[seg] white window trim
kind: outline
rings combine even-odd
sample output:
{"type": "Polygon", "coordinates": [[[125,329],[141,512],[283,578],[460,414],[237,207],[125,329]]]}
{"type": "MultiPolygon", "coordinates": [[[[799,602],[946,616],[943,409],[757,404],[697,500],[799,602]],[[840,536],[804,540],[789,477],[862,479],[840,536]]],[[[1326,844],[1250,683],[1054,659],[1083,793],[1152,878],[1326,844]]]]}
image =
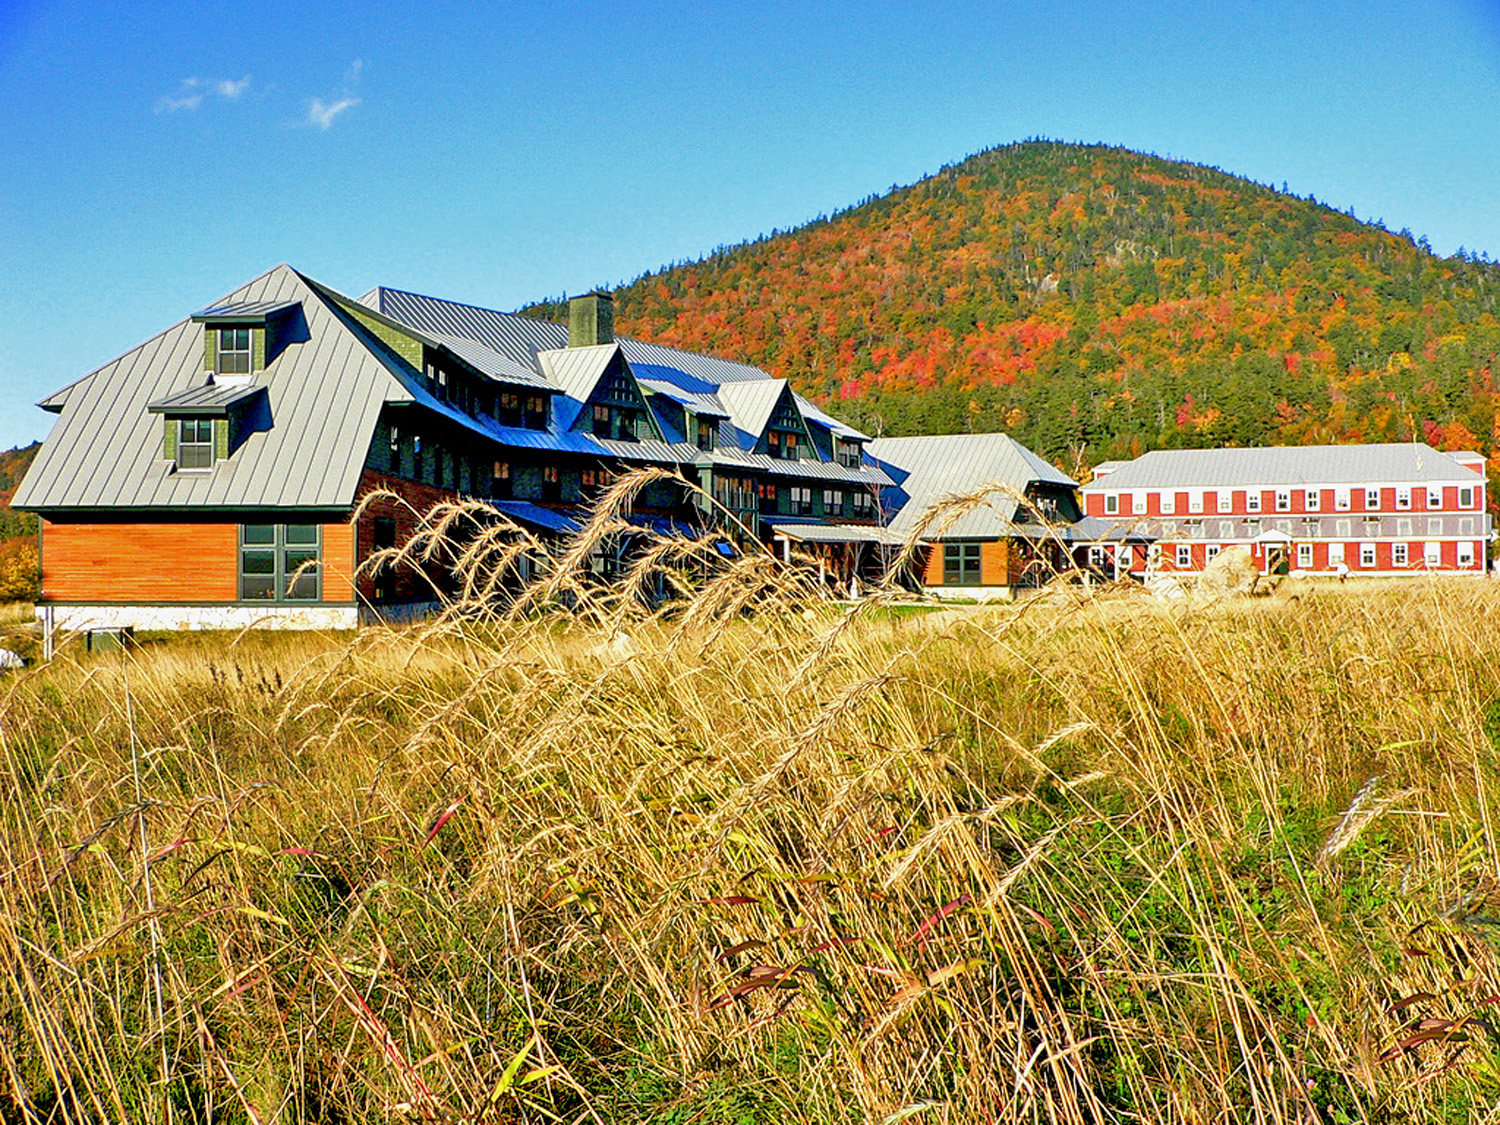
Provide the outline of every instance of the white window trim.
{"type": "Polygon", "coordinates": [[[1104,514],[1108,516],[1119,515],[1119,493],[1109,492],[1104,494],[1104,514]]]}
{"type": "Polygon", "coordinates": [[[1311,512],[1321,511],[1321,490],[1317,489],[1306,489],[1304,492],[1304,507],[1306,511],[1311,512]]]}
{"type": "Polygon", "coordinates": [[[1233,512],[1233,494],[1232,490],[1220,490],[1217,494],[1217,509],[1220,514],[1228,514],[1233,512]]]}

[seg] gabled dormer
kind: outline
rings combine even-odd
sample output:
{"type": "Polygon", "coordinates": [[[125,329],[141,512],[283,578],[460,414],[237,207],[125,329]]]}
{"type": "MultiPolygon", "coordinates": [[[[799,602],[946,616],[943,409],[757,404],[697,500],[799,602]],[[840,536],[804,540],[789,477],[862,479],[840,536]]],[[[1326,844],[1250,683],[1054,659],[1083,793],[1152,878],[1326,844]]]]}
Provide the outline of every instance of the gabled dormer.
{"type": "Polygon", "coordinates": [[[612,301],[607,294],[597,292],[573,300],[570,307],[570,340],[568,348],[539,352],[537,358],[545,374],[578,406],[571,420],[563,417],[559,407],[558,422],[561,427],[615,441],[666,440],[643,391],[617,342],[613,340],[612,301]]]}
{"type": "Polygon", "coordinates": [[[782,460],[820,459],[788,382],[779,378],[726,383],[720,386],[717,397],[728,407],[733,424],[752,439],[751,451],[782,460]]]}

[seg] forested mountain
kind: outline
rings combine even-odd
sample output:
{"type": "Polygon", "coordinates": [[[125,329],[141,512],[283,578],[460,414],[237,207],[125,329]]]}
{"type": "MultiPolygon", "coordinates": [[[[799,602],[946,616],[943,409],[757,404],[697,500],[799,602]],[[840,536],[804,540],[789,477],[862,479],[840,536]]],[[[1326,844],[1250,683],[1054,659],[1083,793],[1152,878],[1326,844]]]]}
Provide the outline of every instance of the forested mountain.
{"type": "Polygon", "coordinates": [[[0,452],[0,541],[16,537],[33,535],[38,527],[34,514],[15,511],[10,506],[10,499],[40,447],[40,442],[34,442],[26,446],[21,446],[0,452]]]}
{"type": "MultiPolygon", "coordinates": [[[[1499,265],[1463,253],[1439,259],[1426,243],[1307,200],[1213,169],[1110,147],[1030,141],[985,151],[921,181],[800,227],[645,275],[617,291],[617,327],[626,334],[758,363],[872,433],[1005,430],[1070,470],[1160,447],[1426,439],[1439,447],[1496,450],[1499,265]]],[[[525,311],[562,319],[561,304],[549,301],[525,311]]]]}

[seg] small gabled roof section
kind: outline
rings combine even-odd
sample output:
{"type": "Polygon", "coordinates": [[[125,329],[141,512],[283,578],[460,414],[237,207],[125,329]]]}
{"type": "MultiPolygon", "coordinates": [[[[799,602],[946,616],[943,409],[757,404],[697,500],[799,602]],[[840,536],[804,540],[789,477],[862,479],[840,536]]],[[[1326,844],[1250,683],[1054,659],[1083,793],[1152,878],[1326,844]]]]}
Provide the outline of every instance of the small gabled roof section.
{"type": "Polygon", "coordinates": [[[787,380],[770,378],[724,383],[718,388],[717,397],[728,408],[731,419],[737,427],[751,437],[752,445],[761,439],[774,412],[788,388],[787,380]]]}
{"type": "Polygon", "coordinates": [[[581,404],[588,401],[609,365],[619,352],[618,344],[610,343],[583,347],[553,349],[538,353],[537,359],[544,373],[570,398],[581,404]]]}
{"type": "Polygon", "coordinates": [[[189,319],[196,323],[238,325],[264,324],[270,319],[290,312],[301,303],[297,300],[263,300],[226,302],[195,312],[189,319]]]}
{"type": "Polygon", "coordinates": [[[885,492],[886,506],[896,512],[889,524],[890,530],[904,537],[914,532],[929,509],[986,487],[995,489],[981,503],[958,516],[950,525],[931,533],[931,538],[1000,538],[1014,533],[1013,518],[1021,498],[1031,484],[1042,483],[1077,488],[1075,481],[1004,433],[881,438],[870,442],[868,449],[897,484],[885,492]]]}
{"type": "Polygon", "coordinates": [[[266,388],[262,385],[226,385],[205,383],[150,402],[147,406],[147,412],[168,415],[193,415],[226,416],[233,410],[241,409],[256,397],[264,395],[266,388]]]}
{"type": "Polygon", "coordinates": [[[427,333],[441,350],[455,356],[487,378],[495,382],[534,389],[549,393],[559,393],[559,388],[534,371],[495,351],[483,343],[443,333],[431,332],[427,333]]]}

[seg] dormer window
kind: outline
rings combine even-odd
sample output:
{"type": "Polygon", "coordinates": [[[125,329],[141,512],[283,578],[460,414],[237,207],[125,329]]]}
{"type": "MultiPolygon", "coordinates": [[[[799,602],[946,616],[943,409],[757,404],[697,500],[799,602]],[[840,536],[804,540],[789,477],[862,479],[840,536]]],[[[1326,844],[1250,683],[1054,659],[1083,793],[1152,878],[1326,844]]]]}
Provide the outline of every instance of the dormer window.
{"type": "Polygon", "coordinates": [[[836,461],[841,465],[848,468],[859,468],[862,461],[860,444],[856,441],[839,438],[835,438],[836,461]]]}
{"type": "Polygon", "coordinates": [[[774,458],[793,460],[798,459],[798,434],[772,429],[767,432],[767,454],[774,458]]]}
{"type": "Polygon", "coordinates": [[[177,428],[176,455],[176,467],[181,471],[203,471],[213,468],[215,456],[214,426],[212,418],[194,417],[182,417],[173,420],[177,428]]]}
{"type": "Polygon", "coordinates": [[[229,375],[240,374],[249,375],[252,370],[252,358],[251,329],[246,327],[226,327],[218,330],[217,373],[229,375]]]}
{"type": "Polygon", "coordinates": [[[699,417],[696,421],[696,445],[701,450],[710,451],[715,448],[715,442],[717,426],[710,420],[699,417]]]}

